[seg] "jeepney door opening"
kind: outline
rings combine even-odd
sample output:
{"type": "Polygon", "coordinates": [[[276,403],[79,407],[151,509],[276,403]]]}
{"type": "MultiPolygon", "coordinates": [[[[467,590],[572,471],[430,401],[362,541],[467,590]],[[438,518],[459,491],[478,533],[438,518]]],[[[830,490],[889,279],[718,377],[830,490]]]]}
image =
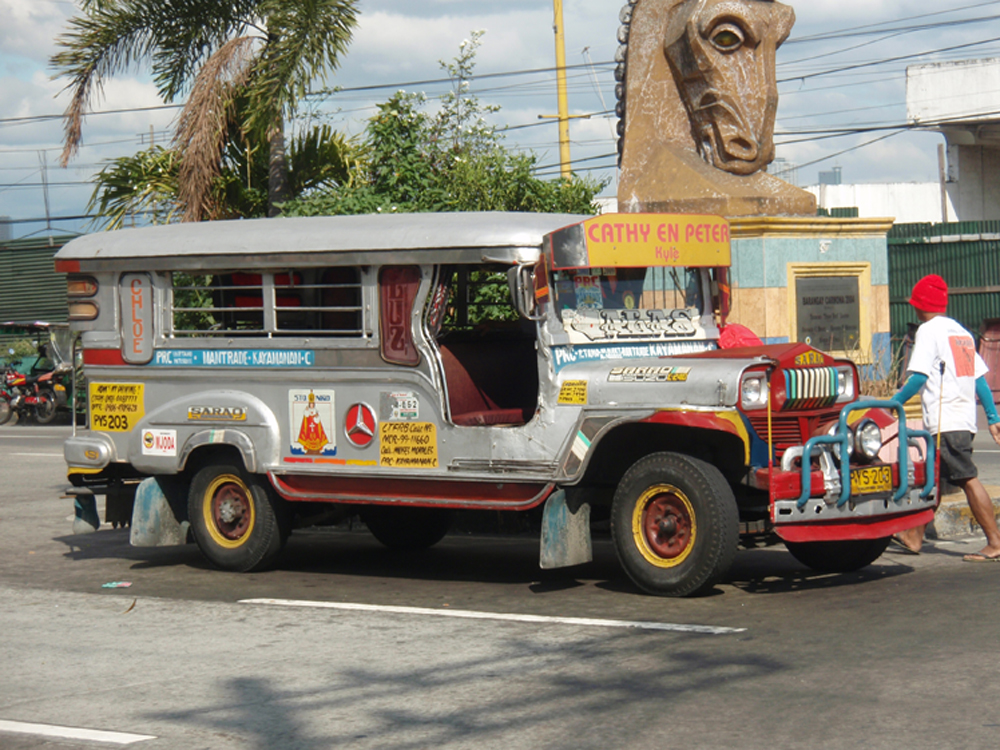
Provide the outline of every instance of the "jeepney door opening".
{"type": "Polygon", "coordinates": [[[439,349],[450,419],[454,424],[463,426],[518,425],[530,421],[538,407],[538,379],[537,330],[535,324],[522,318],[517,311],[511,298],[507,278],[507,268],[499,265],[442,266],[437,270],[425,312],[425,323],[428,341],[439,349]]]}

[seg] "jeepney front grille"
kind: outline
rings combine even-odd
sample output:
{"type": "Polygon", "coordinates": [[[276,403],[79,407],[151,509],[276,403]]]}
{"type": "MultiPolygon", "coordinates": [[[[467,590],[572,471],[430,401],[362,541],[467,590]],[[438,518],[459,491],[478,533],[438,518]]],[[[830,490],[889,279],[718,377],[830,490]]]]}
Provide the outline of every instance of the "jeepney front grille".
{"type": "Polygon", "coordinates": [[[839,373],[834,367],[818,367],[814,368],[788,369],[784,371],[786,398],[781,410],[807,410],[825,408],[835,404],[839,393],[839,373]]]}
{"type": "MultiPolygon", "coordinates": [[[[772,414],[770,436],[774,446],[776,457],[780,458],[783,453],[788,447],[802,445],[807,438],[804,434],[801,417],[795,415],[781,414],[772,414]]],[[[748,420],[759,438],[766,443],[768,439],[768,422],[766,413],[755,412],[748,415],[748,420]]]]}

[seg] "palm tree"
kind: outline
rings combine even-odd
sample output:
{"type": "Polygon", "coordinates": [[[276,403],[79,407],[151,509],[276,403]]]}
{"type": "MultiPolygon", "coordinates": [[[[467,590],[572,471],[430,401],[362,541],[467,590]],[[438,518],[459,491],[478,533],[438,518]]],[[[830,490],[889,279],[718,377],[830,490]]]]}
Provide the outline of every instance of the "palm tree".
{"type": "Polygon", "coordinates": [[[179,154],[179,198],[185,209],[184,220],[199,220],[211,214],[212,184],[219,172],[225,144],[234,125],[243,133],[266,139],[269,145],[268,215],[277,214],[277,204],[289,198],[288,166],[284,150],[284,118],[307,91],[312,80],[337,67],[356,25],[356,0],[88,0],[81,0],[81,14],[70,20],[70,30],[56,41],[63,49],[50,60],[60,76],[68,77],[72,98],[65,114],[65,144],[61,160],[64,167],[76,153],[82,139],[82,120],[105,79],[147,60],[162,99],[170,103],[187,92],[191,93],[180,117],[175,141],[179,154]]]}

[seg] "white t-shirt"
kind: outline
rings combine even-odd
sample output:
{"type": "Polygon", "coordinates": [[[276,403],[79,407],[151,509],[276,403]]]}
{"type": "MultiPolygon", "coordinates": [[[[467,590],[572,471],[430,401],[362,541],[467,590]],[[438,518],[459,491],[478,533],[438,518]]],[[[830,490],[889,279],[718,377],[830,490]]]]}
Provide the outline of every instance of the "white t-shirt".
{"type": "Polygon", "coordinates": [[[938,431],[938,417],[940,412],[941,432],[964,431],[975,433],[977,429],[975,381],[988,372],[988,367],[976,351],[973,336],[952,318],[940,315],[920,325],[917,332],[907,371],[929,376],[921,392],[924,428],[935,435],[938,431]],[[943,376],[939,367],[942,362],[946,365],[943,376]]]}

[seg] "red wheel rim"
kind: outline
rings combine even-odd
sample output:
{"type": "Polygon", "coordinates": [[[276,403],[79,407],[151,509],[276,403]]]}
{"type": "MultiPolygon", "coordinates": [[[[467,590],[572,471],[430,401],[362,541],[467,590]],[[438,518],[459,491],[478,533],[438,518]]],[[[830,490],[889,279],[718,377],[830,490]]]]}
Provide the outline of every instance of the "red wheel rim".
{"type": "Polygon", "coordinates": [[[693,521],[691,516],[689,502],[673,493],[666,492],[655,495],[644,507],[641,522],[644,539],[650,551],[662,559],[672,560],[685,555],[693,536],[693,521]]]}
{"type": "Polygon", "coordinates": [[[217,487],[211,502],[211,516],[215,527],[222,536],[229,540],[238,540],[245,534],[250,526],[252,518],[252,512],[251,503],[248,497],[246,488],[235,482],[226,482],[217,487]]]}

